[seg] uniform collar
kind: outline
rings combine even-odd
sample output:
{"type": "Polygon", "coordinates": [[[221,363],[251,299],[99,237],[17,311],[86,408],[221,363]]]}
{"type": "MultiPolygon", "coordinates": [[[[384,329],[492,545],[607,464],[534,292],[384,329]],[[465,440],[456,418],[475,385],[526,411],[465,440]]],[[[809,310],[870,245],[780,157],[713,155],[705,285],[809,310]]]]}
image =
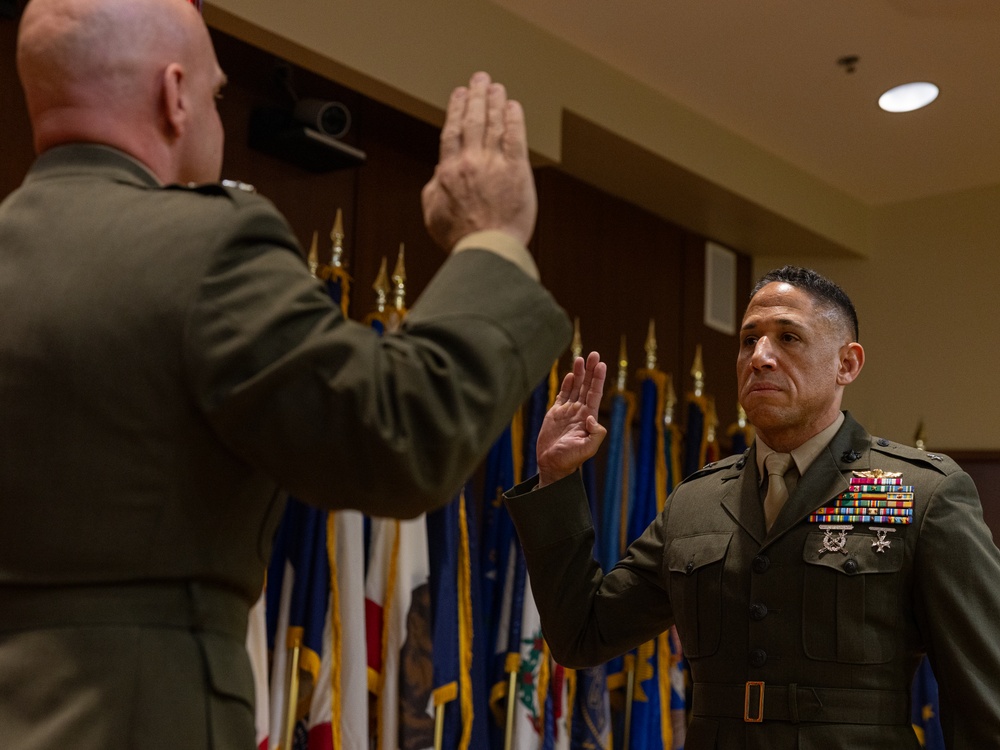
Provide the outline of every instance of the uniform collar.
{"type": "Polygon", "coordinates": [[[115,181],[153,188],[163,186],[157,177],[143,164],[123,151],[101,144],[77,143],[53,147],[40,155],[33,164],[25,182],[56,177],[68,177],[80,175],[99,175],[115,181]]]}
{"type": "MultiPolygon", "coordinates": [[[[791,455],[795,464],[799,477],[803,476],[815,460],[830,443],[845,421],[844,412],[838,412],[837,416],[831,424],[801,445],[791,451],[791,455]]],[[[768,455],[776,452],[762,441],[758,435],[755,439],[757,447],[756,456],[758,471],[761,477],[765,477],[764,463],[768,455]]]]}

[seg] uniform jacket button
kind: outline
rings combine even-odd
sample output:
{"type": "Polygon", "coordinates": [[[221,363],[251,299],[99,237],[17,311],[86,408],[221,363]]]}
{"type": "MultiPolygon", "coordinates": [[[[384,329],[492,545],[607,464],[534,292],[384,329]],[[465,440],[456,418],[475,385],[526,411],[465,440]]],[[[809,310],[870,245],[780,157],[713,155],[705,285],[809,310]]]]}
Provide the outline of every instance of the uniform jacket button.
{"type": "Polygon", "coordinates": [[[758,555],[753,558],[751,565],[753,572],[760,574],[764,573],[769,567],[769,558],[764,555],[758,555]]]}
{"type": "Polygon", "coordinates": [[[768,608],[762,603],[754,603],[750,605],[750,618],[757,621],[764,619],[768,613],[768,608]]]}
{"type": "Polygon", "coordinates": [[[847,560],[844,564],[843,569],[849,574],[853,574],[857,573],[858,569],[858,564],[856,560],[852,558],[847,560]]]}
{"type": "Polygon", "coordinates": [[[767,660],[767,653],[762,649],[755,649],[750,652],[750,656],[749,660],[752,667],[758,668],[764,666],[767,660]]]}
{"type": "Polygon", "coordinates": [[[685,567],[685,571],[687,575],[692,573],[694,569],[694,565],[693,561],[689,561],[685,567]]]}

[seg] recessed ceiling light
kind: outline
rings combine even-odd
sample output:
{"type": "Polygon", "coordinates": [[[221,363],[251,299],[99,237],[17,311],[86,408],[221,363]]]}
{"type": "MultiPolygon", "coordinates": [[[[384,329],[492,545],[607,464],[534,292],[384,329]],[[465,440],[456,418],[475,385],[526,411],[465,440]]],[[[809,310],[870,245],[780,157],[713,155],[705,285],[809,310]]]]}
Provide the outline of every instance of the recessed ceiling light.
{"type": "Polygon", "coordinates": [[[939,91],[937,86],[928,82],[913,82],[894,87],[882,94],[878,101],[879,107],[888,112],[909,112],[927,106],[937,98],[939,91]]]}

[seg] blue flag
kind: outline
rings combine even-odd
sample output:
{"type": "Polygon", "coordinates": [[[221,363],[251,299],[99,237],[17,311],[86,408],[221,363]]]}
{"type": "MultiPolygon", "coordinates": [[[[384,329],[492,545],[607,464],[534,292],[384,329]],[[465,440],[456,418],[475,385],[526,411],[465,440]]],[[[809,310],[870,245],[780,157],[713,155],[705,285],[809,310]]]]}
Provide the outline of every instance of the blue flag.
{"type": "Polygon", "coordinates": [[[921,747],[930,750],[946,750],[940,718],[938,686],[929,661],[926,656],[922,660],[915,675],[912,691],[911,721],[921,747]]]}
{"type": "MultiPolygon", "coordinates": [[[[610,747],[611,737],[611,720],[606,665],[576,671],[576,689],[574,698],[571,746],[574,750],[606,750],[610,747]]],[[[597,519],[598,496],[596,486],[596,469],[593,459],[586,461],[582,468],[583,483],[590,502],[592,518],[597,519]]],[[[595,534],[601,530],[595,526],[595,534]]]]}

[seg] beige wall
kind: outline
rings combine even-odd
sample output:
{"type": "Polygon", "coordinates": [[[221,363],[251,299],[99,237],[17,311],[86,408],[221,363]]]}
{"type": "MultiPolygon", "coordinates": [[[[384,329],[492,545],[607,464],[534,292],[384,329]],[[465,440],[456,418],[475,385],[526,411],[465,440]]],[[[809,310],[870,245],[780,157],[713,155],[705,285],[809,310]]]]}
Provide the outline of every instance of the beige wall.
{"type": "Polygon", "coordinates": [[[857,302],[868,359],[862,378],[850,390],[845,404],[875,432],[904,442],[911,441],[918,421],[923,418],[931,447],[1000,450],[1000,412],[993,406],[994,374],[1000,362],[1000,334],[993,283],[1000,270],[995,251],[1000,233],[999,188],[892,206],[868,207],[524,22],[485,0],[384,0],[332,3],[327,0],[212,0],[204,12],[209,23],[426,120],[436,121],[451,88],[477,69],[487,69],[524,102],[528,115],[531,147],[541,162],[549,161],[595,183],[605,174],[610,191],[754,256],[754,274],[786,262],[813,266],[839,280],[857,302]],[[617,160],[603,153],[599,171],[588,170],[586,153],[627,143],[646,156],[640,185],[634,182],[635,169],[623,159],[620,174],[607,174],[617,160]],[[564,112],[570,112],[613,136],[564,151],[564,112]],[[693,182],[705,186],[704,199],[685,205],[683,218],[669,210],[679,184],[689,198],[693,182]],[[718,222],[719,193],[725,193],[729,221],[718,222]],[[739,232],[730,231],[733,210],[739,211],[739,232]],[[787,234],[774,230],[781,221],[797,230],[787,234]]]}
{"type": "MultiPolygon", "coordinates": [[[[1000,409],[996,403],[1000,352],[1000,188],[988,188],[874,209],[872,252],[867,260],[816,260],[810,264],[840,282],[854,299],[860,319],[862,341],[868,358],[860,379],[849,390],[844,403],[865,422],[871,431],[904,442],[911,442],[919,420],[923,418],[930,447],[977,450],[1000,448],[1000,409]]],[[[755,258],[755,276],[775,266],[801,259],[777,256],[755,258]]]]}

